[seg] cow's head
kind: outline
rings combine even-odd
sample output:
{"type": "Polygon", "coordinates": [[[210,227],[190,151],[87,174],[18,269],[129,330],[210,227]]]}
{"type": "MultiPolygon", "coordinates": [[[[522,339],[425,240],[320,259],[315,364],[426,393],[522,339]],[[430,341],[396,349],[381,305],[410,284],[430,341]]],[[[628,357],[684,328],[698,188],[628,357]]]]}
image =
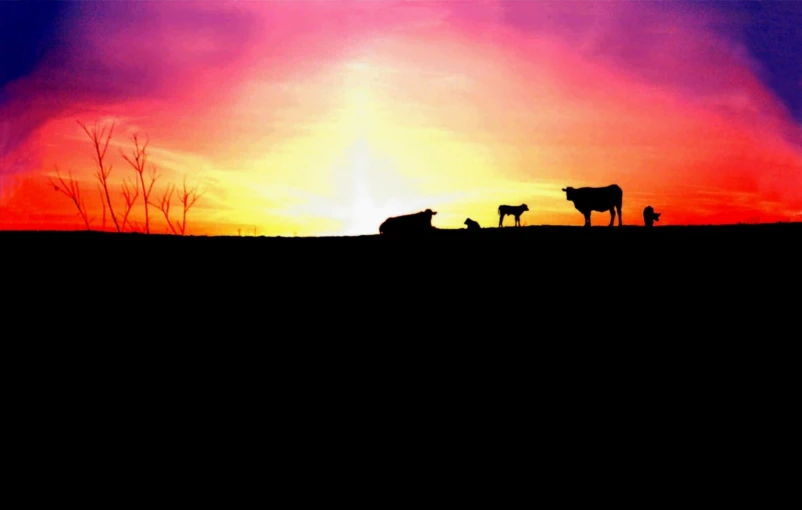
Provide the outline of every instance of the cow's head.
{"type": "Polygon", "coordinates": [[[438,212],[434,212],[430,209],[426,209],[424,212],[427,214],[432,215],[436,215],[437,213],[438,212]]]}
{"type": "Polygon", "coordinates": [[[470,225],[472,221],[470,218],[467,218],[464,223],[464,225],[470,225]]]}
{"type": "Polygon", "coordinates": [[[522,210],[525,211],[529,211],[527,204],[522,204],[522,210]]]}
{"type": "Polygon", "coordinates": [[[569,202],[574,200],[575,188],[571,187],[566,187],[568,188],[563,188],[562,191],[566,192],[566,198],[569,202]]]}
{"type": "Polygon", "coordinates": [[[654,216],[653,215],[655,221],[659,221],[659,216],[660,218],[661,213],[655,213],[654,216]]]}

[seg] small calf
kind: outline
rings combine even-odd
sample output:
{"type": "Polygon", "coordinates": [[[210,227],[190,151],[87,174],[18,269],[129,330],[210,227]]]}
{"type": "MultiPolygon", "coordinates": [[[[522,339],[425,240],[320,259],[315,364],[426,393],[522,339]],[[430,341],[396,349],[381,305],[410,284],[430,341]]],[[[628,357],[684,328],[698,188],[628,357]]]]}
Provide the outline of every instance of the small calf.
{"type": "Polygon", "coordinates": [[[649,205],[644,209],[643,214],[644,222],[646,227],[653,227],[654,222],[659,220],[661,213],[655,213],[653,208],[649,205]]]}
{"type": "Polygon", "coordinates": [[[464,223],[467,227],[468,230],[476,230],[480,229],[480,227],[479,223],[469,218],[467,218],[464,223]]]}

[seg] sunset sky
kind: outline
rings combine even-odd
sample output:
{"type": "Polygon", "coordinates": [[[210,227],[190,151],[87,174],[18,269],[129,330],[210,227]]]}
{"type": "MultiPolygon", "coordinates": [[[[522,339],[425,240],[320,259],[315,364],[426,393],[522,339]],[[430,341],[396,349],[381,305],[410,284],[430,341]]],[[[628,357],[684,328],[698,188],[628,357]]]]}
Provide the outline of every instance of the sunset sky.
{"type": "MultiPolygon", "coordinates": [[[[188,214],[187,234],[328,235],[375,234],[384,218],[430,208],[439,212],[432,223],[439,228],[462,228],[466,217],[494,227],[498,205],[528,203],[524,224],[582,225],[583,220],[560,188],[619,184],[624,190],[623,224],[642,224],[642,209],[649,204],[662,214],[659,225],[802,221],[802,2],[694,2],[453,0],[447,1],[150,1],[0,2],[0,229],[85,229],[73,203],[49,184],[55,165],[78,180],[94,228],[100,229],[102,212],[91,142],[76,121],[89,125],[117,122],[107,157],[113,168],[109,178],[115,212],[122,214],[121,182],[136,176],[119,151],[130,152],[134,132],[150,138],[149,159],[160,172],[152,198],[158,198],[168,183],[196,185],[205,192],[188,214]]],[[[168,231],[162,215],[151,208],[154,233],[168,231]]],[[[131,211],[133,222],[142,226],[142,202],[131,211]]],[[[606,226],[610,215],[594,212],[593,224],[606,226]]],[[[173,200],[173,215],[180,220],[180,205],[173,200]]]]}

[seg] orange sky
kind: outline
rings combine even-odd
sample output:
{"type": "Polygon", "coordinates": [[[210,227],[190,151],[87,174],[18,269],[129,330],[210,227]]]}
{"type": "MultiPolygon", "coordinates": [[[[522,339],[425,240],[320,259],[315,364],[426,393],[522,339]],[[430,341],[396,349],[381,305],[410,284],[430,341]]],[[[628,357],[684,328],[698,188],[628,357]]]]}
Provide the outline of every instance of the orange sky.
{"type": "MultiPolygon", "coordinates": [[[[72,42],[68,53],[54,55],[30,75],[8,86],[9,102],[0,109],[1,188],[0,229],[81,229],[82,223],[69,199],[46,184],[55,164],[78,177],[96,229],[101,215],[90,141],[75,122],[118,122],[109,152],[115,207],[122,208],[121,181],[135,176],[118,151],[130,151],[133,132],[150,135],[150,159],[163,174],[154,191],[159,195],[167,182],[198,184],[206,191],[190,213],[187,234],[325,235],[375,234],[384,218],[430,208],[439,212],[432,224],[442,228],[462,228],[466,216],[493,227],[498,204],[529,204],[523,223],[582,225],[582,220],[560,188],[619,184],[624,190],[624,224],[642,224],[641,210],[649,204],[662,214],[660,225],[802,220],[802,129],[758,78],[740,48],[717,38],[709,12],[657,12],[631,2],[580,6],[528,1],[530,27],[508,22],[502,2],[336,2],[136,3],[125,7],[89,4],[64,26],[64,37],[72,42]]],[[[609,215],[596,213],[593,224],[607,224],[609,215]]],[[[153,231],[165,232],[166,224],[158,217],[153,231]]],[[[141,224],[141,203],[131,214],[141,224]]]]}

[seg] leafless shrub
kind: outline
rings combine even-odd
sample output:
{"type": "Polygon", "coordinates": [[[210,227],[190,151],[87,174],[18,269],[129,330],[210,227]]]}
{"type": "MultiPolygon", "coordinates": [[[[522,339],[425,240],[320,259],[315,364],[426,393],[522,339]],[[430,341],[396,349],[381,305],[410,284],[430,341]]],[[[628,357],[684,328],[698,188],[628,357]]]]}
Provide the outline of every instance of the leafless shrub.
{"type": "MultiPolygon", "coordinates": [[[[123,232],[128,227],[133,231],[151,233],[149,206],[156,207],[163,215],[170,231],[175,235],[185,235],[186,231],[188,213],[202,195],[195,186],[188,189],[185,176],[182,189],[176,194],[182,207],[181,220],[173,220],[170,215],[171,202],[176,192],[175,184],[168,184],[162,195],[156,200],[151,199],[155,182],[159,177],[156,167],[152,165],[148,166],[148,137],[142,142],[137,134],[133,136],[133,148],[129,156],[121,150],[121,156],[137,172],[135,181],[122,180],[122,196],[125,205],[123,209],[122,221],[118,221],[109,190],[110,183],[109,179],[113,166],[106,161],[106,155],[115,126],[113,122],[110,126],[88,128],[82,122],[77,121],[94,145],[94,158],[97,168],[95,175],[101,200],[104,230],[108,210],[117,232],[123,232]],[[145,221],[144,228],[130,219],[131,212],[140,196],[143,201],[145,221]],[[146,176],[146,167],[150,170],[146,176]]],[[[90,226],[85,204],[80,195],[80,189],[70,173],[68,181],[63,179],[56,168],[59,182],[51,181],[55,189],[62,192],[70,198],[76,206],[88,230],[90,226]]]]}
{"type": "Polygon", "coordinates": [[[71,171],[68,171],[68,176],[67,181],[63,178],[57,166],[55,167],[58,182],[54,181],[51,177],[50,182],[56,191],[63,193],[72,200],[77,209],[79,214],[83,221],[87,230],[90,230],[90,226],[85,204],[81,196],[78,184],[72,176],[71,171]]]}
{"type": "Polygon", "coordinates": [[[120,232],[121,228],[114,212],[108,187],[108,179],[112,169],[112,165],[106,163],[104,159],[115,127],[113,123],[108,129],[105,126],[100,129],[96,126],[90,130],[82,122],[78,121],[77,122],[92,141],[95,151],[95,161],[98,166],[98,170],[95,175],[102,187],[109,213],[117,231],[120,232]]]}
{"type": "Polygon", "coordinates": [[[178,224],[181,236],[185,235],[186,225],[186,218],[188,212],[202,194],[198,192],[197,185],[196,185],[189,189],[187,188],[186,179],[184,175],[182,191],[179,197],[182,205],[182,220],[178,224]]]}
{"type": "Polygon", "coordinates": [[[172,196],[175,191],[175,188],[173,184],[168,184],[166,189],[157,202],[151,202],[152,205],[162,212],[165,219],[170,230],[174,234],[178,233],[175,226],[170,219],[170,211],[172,196]]]}
{"type": "Polygon", "coordinates": [[[145,222],[145,232],[150,234],[149,208],[149,202],[153,187],[158,176],[155,166],[151,165],[151,171],[148,177],[149,182],[146,186],[146,180],[144,174],[147,163],[147,147],[150,139],[146,137],[145,142],[141,145],[137,134],[133,136],[134,147],[130,157],[121,152],[122,156],[132,167],[136,171],[141,188],[144,206],[145,222]]]}

